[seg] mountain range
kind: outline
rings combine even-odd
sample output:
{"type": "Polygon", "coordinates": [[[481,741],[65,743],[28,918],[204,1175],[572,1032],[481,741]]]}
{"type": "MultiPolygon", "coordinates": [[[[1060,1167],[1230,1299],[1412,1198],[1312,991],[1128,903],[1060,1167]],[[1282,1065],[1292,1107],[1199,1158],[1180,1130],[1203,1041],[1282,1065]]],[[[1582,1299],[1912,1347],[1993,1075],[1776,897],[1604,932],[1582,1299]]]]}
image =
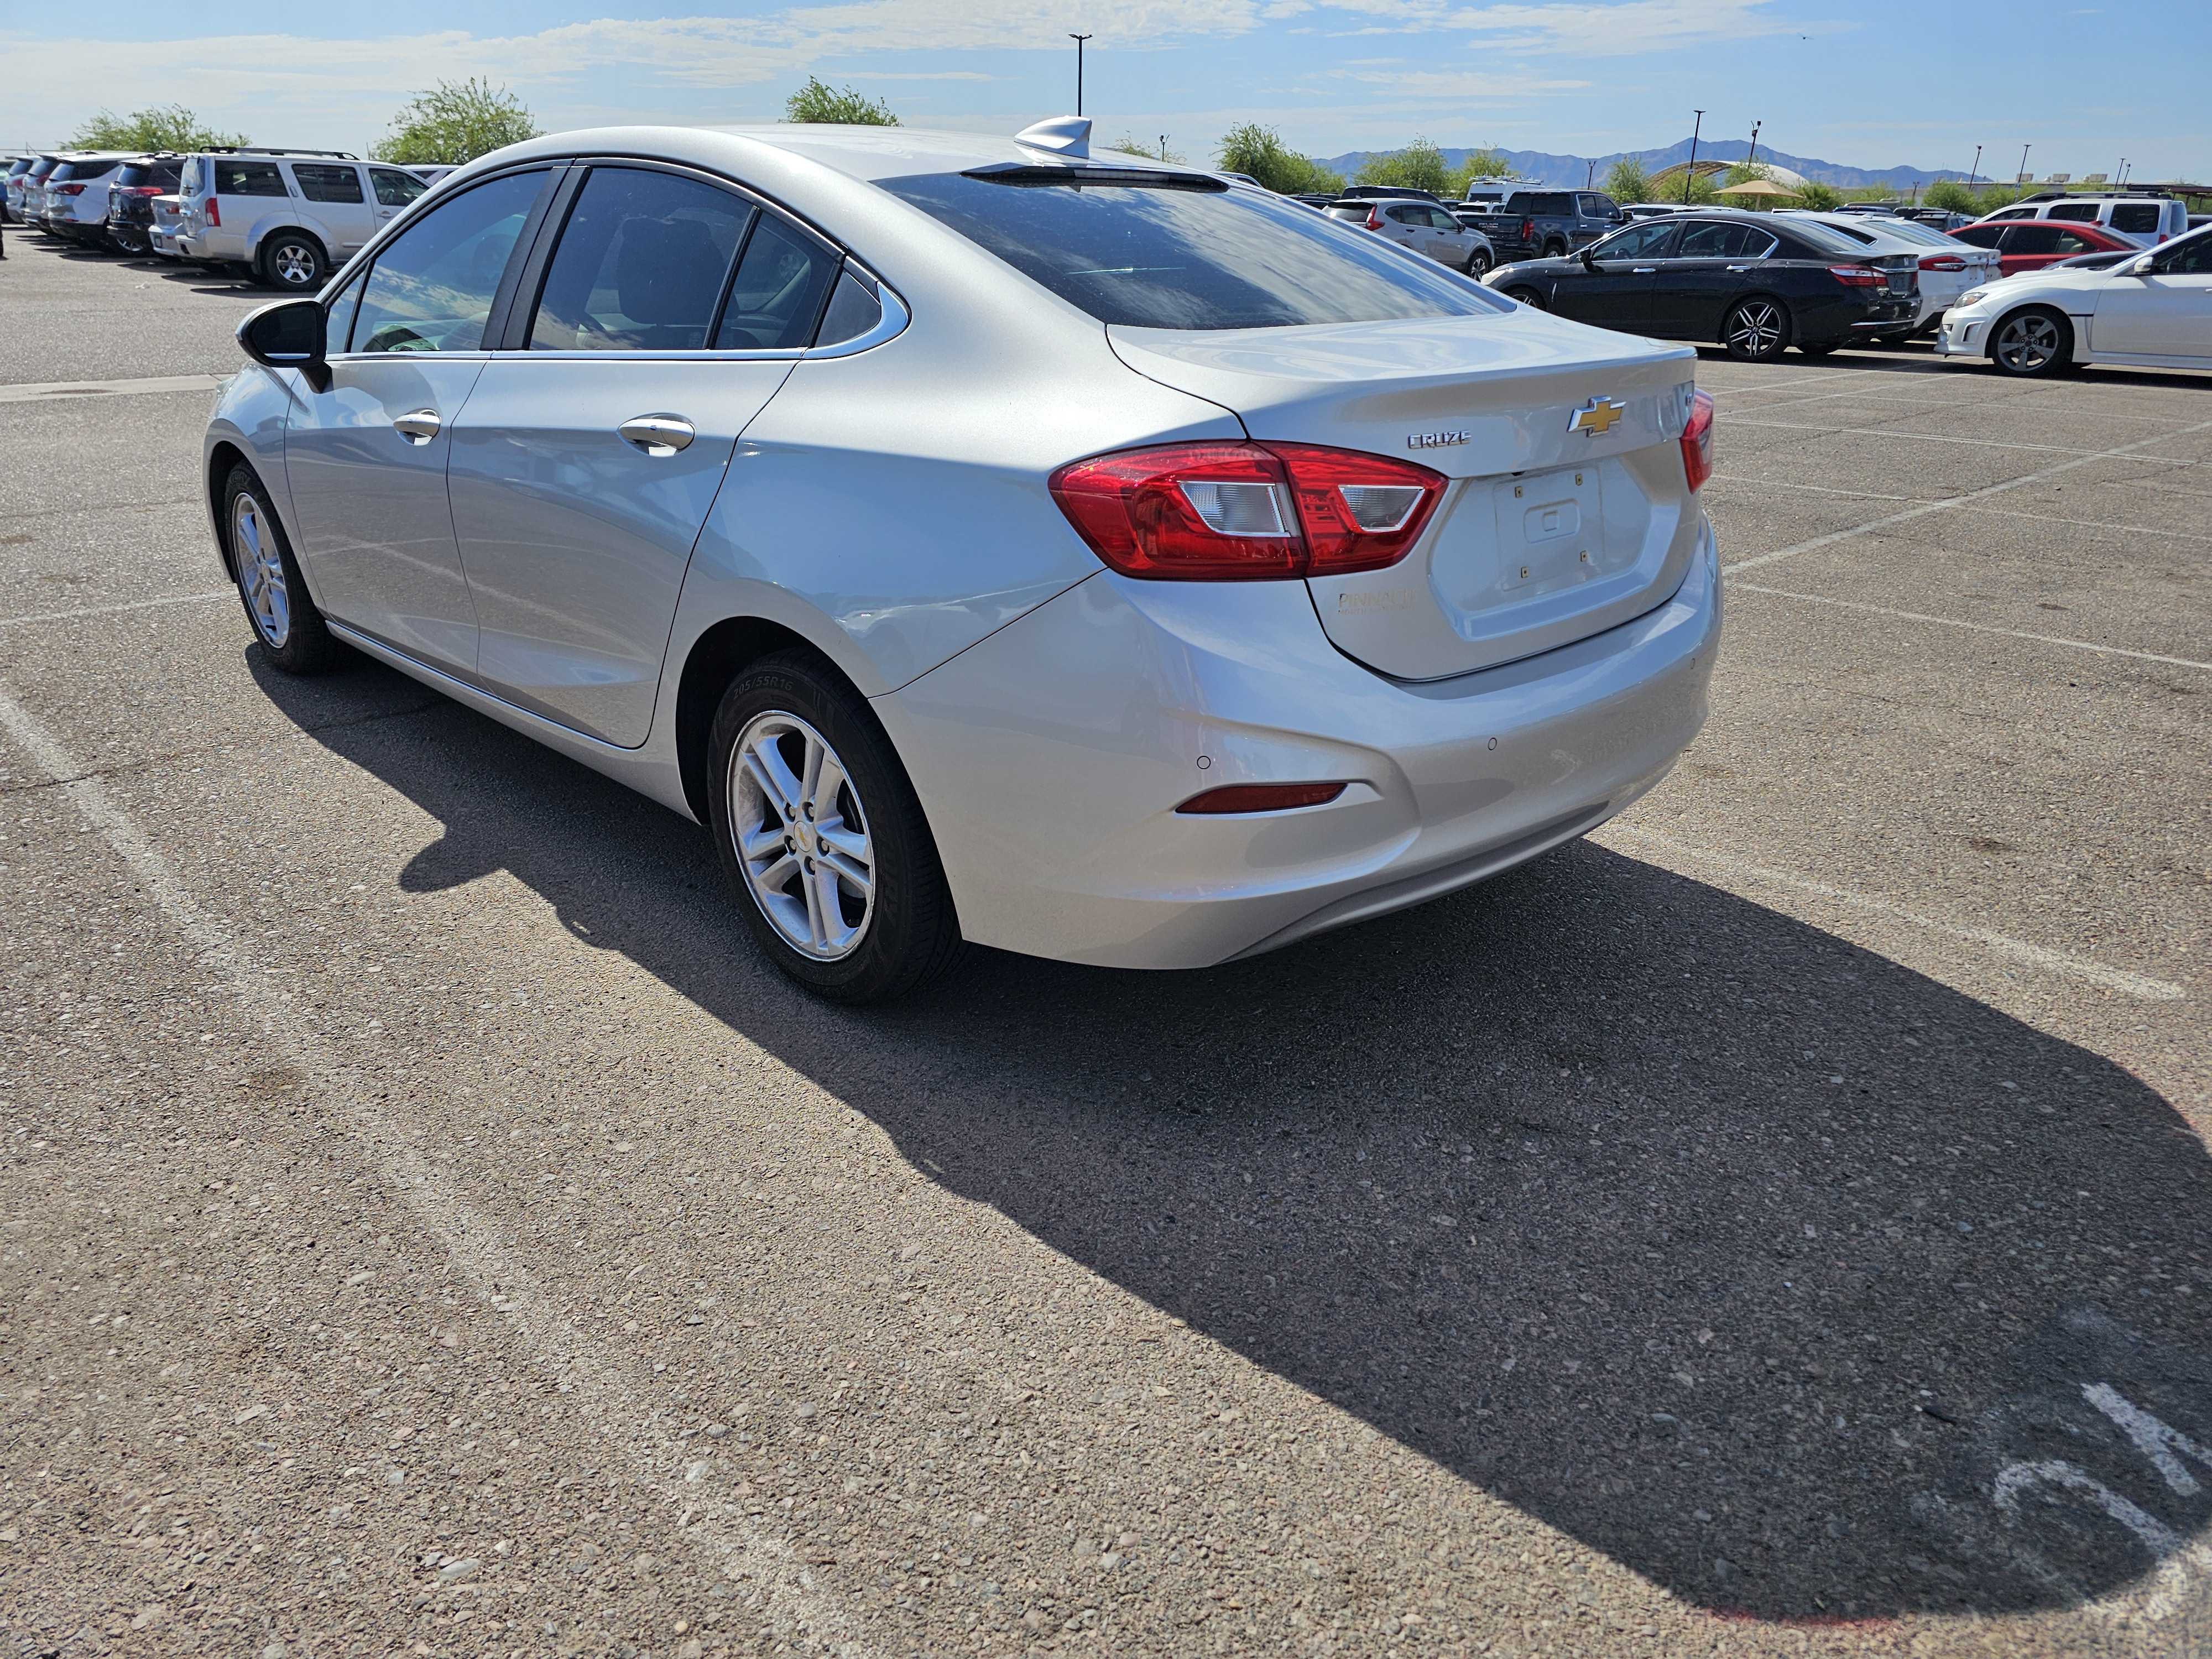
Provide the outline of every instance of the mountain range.
{"type": "MultiPolygon", "coordinates": [[[[1499,152],[1516,174],[1554,186],[1601,185],[1613,164],[1626,156],[1651,173],[1690,160],[1691,141],[1688,137],[1665,148],[1590,156],[1507,149],[1499,152]]],[[[1932,169],[1903,167],[1878,169],[1859,167],[1785,153],[1762,144],[1757,157],[1794,170],[1808,179],[1842,188],[1886,186],[1905,191],[1944,178],[1965,179],[1957,168],[1932,169]]],[[[1736,161],[1748,158],[1751,147],[1744,139],[1702,140],[1697,146],[1698,159],[1736,161]]],[[[1324,159],[1324,164],[1351,178],[1373,152],[1358,151],[1324,159]]],[[[1448,166],[1457,166],[1475,151],[1466,149],[1443,150],[1448,166]]]]}

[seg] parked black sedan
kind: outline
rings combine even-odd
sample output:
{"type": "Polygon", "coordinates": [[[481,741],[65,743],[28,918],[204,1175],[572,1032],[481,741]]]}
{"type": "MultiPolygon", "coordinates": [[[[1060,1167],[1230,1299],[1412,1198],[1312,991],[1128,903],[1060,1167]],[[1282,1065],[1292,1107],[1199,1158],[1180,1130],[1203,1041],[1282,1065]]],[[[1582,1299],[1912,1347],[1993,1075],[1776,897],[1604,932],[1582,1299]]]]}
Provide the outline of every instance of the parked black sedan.
{"type": "Polygon", "coordinates": [[[1736,358],[1770,362],[1792,344],[1808,355],[1824,355],[1853,341],[1900,337],[1911,331],[1917,307],[1917,260],[1910,254],[1880,256],[1815,222],[1745,212],[1700,211],[1634,222],[1571,256],[1500,266],[1486,279],[1489,285],[1522,302],[1597,325],[1659,337],[1721,343],[1736,358]]]}

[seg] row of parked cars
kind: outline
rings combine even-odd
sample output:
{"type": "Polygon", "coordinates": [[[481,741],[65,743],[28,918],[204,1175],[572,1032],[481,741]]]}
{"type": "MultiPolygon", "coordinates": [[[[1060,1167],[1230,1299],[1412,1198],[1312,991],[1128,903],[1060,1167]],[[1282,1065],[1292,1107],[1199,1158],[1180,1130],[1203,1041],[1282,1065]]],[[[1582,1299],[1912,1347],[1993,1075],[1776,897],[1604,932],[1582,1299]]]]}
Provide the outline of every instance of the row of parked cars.
{"type": "Polygon", "coordinates": [[[6,212],[15,222],[83,246],[222,265],[244,266],[272,288],[309,293],[451,167],[406,167],[362,160],[344,152],[225,146],[185,154],[52,150],[11,158],[6,173],[6,212]]]}
{"type": "Polygon", "coordinates": [[[2087,361],[2163,367],[2212,367],[2212,287],[2197,269],[2212,248],[2212,222],[2169,197],[2087,197],[2057,191],[2030,198],[1975,221],[1938,210],[1857,204],[1833,212],[1787,209],[1765,213],[1650,203],[1621,206],[1601,191],[1481,188],[1487,198],[1455,204],[1417,192],[1370,186],[1306,201],[1323,212],[1475,276],[1524,304],[1644,336],[1722,343],[1736,357],[1766,361],[1792,348],[1818,356],[1850,343],[1885,344],[1933,335],[1940,352],[1984,354],[2011,374],[2048,374],[2087,361]],[[2002,313],[1947,331],[1945,320],[1994,297],[2002,313]],[[2051,271],[2048,295],[2029,295],[2017,283],[2051,271]]]}

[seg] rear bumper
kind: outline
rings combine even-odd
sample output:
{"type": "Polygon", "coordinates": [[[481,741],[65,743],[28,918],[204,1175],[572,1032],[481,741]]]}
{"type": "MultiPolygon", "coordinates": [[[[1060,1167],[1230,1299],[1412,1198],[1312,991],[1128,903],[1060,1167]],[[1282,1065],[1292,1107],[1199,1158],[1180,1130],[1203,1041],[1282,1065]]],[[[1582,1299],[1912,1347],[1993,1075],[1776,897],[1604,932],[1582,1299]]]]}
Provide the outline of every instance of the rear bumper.
{"type": "Polygon", "coordinates": [[[1707,525],[1689,574],[1671,599],[1635,620],[1543,655],[1450,680],[1410,685],[1375,676],[1328,645],[1303,583],[1177,584],[1095,576],[874,705],[914,776],[969,939],[1024,953],[1123,968],[1195,968],[1255,953],[1452,891],[1595,827],[1660,781],[1702,726],[1722,615],[1717,552],[1707,525]],[[1226,782],[1340,781],[1348,786],[1334,803],[1299,811],[1212,818],[1177,815],[1176,804],[1226,782]]]}

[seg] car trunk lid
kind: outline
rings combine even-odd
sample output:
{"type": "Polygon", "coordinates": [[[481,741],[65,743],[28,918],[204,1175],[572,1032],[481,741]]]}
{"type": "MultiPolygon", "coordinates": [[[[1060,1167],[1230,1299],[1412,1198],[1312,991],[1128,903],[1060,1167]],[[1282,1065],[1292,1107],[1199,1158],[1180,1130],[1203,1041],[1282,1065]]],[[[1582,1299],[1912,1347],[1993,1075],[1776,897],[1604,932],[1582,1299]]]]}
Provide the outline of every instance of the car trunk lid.
{"type": "Polygon", "coordinates": [[[1698,519],[1679,448],[1696,364],[1692,349],[1587,328],[1538,313],[1522,310],[1495,316],[1195,332],[1109,326],[1115,350],[1136,372],[1233,410],[1254,438],[1326,445],[1416,460],[1449,481],[1428,529],[1407,556],[1387,568],[1308,580],[1322,628],[1346,654],[1389,677],[1423,681],[1469,672],[1554,648],[1629,620],[1663,601],[1679,585],[1696,547],[1698,519]]]}

